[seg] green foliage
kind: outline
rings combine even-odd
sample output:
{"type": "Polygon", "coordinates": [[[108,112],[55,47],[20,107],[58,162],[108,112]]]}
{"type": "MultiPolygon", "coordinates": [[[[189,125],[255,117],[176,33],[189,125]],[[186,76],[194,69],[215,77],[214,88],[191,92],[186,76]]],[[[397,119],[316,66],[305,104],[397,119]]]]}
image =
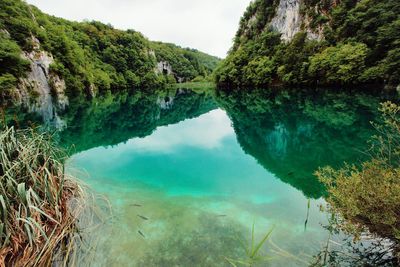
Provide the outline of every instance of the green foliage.
{"type": "Polygon", "coordinates": [[[10,95],[15,87],[16,85],[16,79],[13,75],[9,74],[5,74],[0,76],[0,94],[4,102],[4,98],[10,95]]]}
{"type": "Polygon", "coordinates": [[[266,233],[261,240],[257,243],[256,244],[255,235],[255,223],[253,223],[251,234],[251,241],[249,246],[246,246],[244,241],[239,242],[242,244],[243,248],[246,252],[246,258],[240,259],[236,259],[226,258],[226,259],[231,265],[235,267],[240,266],[247,266],[251,267],[269,261],[272,258],[261,254],[260,249],[265,245],[266,241],[268,241],[273,230],[273,228],[266,233]]]}
{"type": "Polygon", "coordinates": [[[193,49],[186,48],[182,48],[173,44],[157,42],[151,43],[151,48],[155,53],[156,58],[158,62],[167,62],[171,65],[174,75],[177,79],[180,78],[184,81],[190,81],[198,76],[208,77],[212,73],[218,64],[220,60],[218,58],[214,57],[193,49]]]}
{"type": "Polygon", "coordinates": [[[27,70],[29,66],[29,62],[21,58],[22,51],[16,42],[10,39],[6,32],[0,32],[0,74],[8,74],[16,76],[23,76],[27,70]]]}
{"type": "Polygon", "coordinates": [[[344,230],[353,234],[360,235],[363,231],[367,230],[382,237],[392,239],[398,247],[400,239],[400,183],[399,183],[400,171],[400,107],[390,102],[382,104],[381,111],[383,115],[383,123],[375,125],[378,131],[378,135],[372,140],[371,159],[363,163],[361,167],[348,165],[341,169],[336,170],[330,167],[320,169],[316,174],[328,187],[330,195],[328,199],[329,207],[332,212],[339,214],[343,220],[339,221],[339,227],[344,230]]]}
{"type": "Polygon", "coordinates": [[[303,32],[298,33],[289,41],[282,42],[277,38],[279,34],[272,31],[269,23],[275,14],[278,1],[259,1],[251,2],[242,18],[230,53],[216,71],[215,78],[220,87],[237,87],[261,85],[254,77],[255,73],[260,73],[260,78],[269,85],[280,84],[305,85],[326,85],[333,86],[363,84],[375,84],[396,87],[400,82],[400,43],[398,37],[400,33],[400,6],[397,0],[380,1],[376,0],[339,0],[306,0],[302,2],[300,12],[305,19],[301,27],[303,32]],[[275,63],[272,73],[270,64],[264,68],[254,63],[254,59],[262,56],[268,57],[275,63]],[[324,32],[324,39],[319,41],[307,39],[308,30],[324,32]],[[245,74],[243,67],[249,65],[245,74]]]}
{"type": "Polygon", "coordinates": [[[174,82],[171,77],[160,74],[155,74],[157,60],[163,58],[171,62],[176,76],[190,80],[199,75],[208,76],[220,60],[196,50],[184,49],[169,44],[153,43],[146,39],[141,33],[131,30],[124,31],[115,29],[111,26],[96,21],[79,23],[69,21],[44,14],[36,8],[27,4],[21,0],[5,0],[0,2],[0,75],[11,74],[17,79],[25,75],[30,64],[21,58],[22,51],[30,52],[34,49],[46,50],[54,56],[55,61],[51,67],[51,71],[61,76],[66,82],[68,93],[72,95],[86,94],[87,92],[104,93],[109,91],[132,90],[139,88],[161,87],[168,83],[174,82]],[[153,55],[152,50],[157,50],[160,54],[153,55]],[[39,48],[36,40],[36,39],[41,43],[39,48]]]}
{"type": "Polygon", "coordinates": [[[353,44],[340,44],[334,47],[329,47],[325,49],[320,53],[318,53],[310,57],[309,75],[319,83],[326,84],[336,84],[334,83],[349,84],[359,82],[359,78],[365,69],[365,60],[368,53],[368,48],[365,44],[359,43],[353,44]]]}
{"type": "Polygon", "coordinates": [[[294,36],[291,42],[279,46],[274,55],[278,61],[279,65],[277,73],[279,81],[288,84],[293,84],[295,85],[307,83],[311,80],[307,72],[309,65],[308,59],[312,55],[318,51],[320,51],[323,44],[315,41],[307,41],[307,33],[301,32],[294,36]]]}
{"type": "Polygon", "coordinates": [[[251,2],[243,16],[240,21],[239,28],[234,40],[233,50],[238,49],[240,45],[254,39],[260,32],[266,29],[267,23],[271,20],[275,13],[275,9],[279,3],[279,0],[257,0],[251,2]]]}
{"type": "Polygon", "coordinates": [[[205,77],[201,76],[197,76],[190,82],[197,83],[202,83],[207,82],[207,79],[205,77]]]}
{"type": "Polygon", "coordinates": [[[4,75],[0,75],[0,99],[2,104],[1,107],[4,107],[9,105],[12,104],[14,97],[13,97],[17,83],[17,79],[11,74],[2,74],[4,75]]]}
{"type": "Polygon", "coordinates": [[[257,57],[250,61],[248,65],[244,68],[244,74],[247,79],[249,84],[253,84],[256,86],[261,86],[269,84],[272,80],[272,76],[274,73],[275,68],[275,64],[273,60],[271,58],[267,57],[263,56],[265,57],[257,57]]]}

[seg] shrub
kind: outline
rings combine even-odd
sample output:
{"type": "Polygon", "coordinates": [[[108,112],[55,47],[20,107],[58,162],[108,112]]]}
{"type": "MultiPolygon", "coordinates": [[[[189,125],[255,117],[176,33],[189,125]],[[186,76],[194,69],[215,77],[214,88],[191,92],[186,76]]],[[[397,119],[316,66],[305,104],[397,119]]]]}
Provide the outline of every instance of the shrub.
{"type": "Polygon", "coordinates": [[[391,239],[394,243],[395,248],[399,253],[400,235],[400,106],[389,102],[382,104],[381,111],[383,115],[383,124],[376,124],[376,128],[379,134],[373,138],[370,151],[371,155],[371,159],[360,166],[350,165],[346,165],[343,169],[335,170],[330,167],[322,168],[316,173],[320,180],[326,184],[330,195],[328,199],[329,207],[330,211],[339,215],[339,228],[357,236],[367,230],[378,236],[391,239]]]}

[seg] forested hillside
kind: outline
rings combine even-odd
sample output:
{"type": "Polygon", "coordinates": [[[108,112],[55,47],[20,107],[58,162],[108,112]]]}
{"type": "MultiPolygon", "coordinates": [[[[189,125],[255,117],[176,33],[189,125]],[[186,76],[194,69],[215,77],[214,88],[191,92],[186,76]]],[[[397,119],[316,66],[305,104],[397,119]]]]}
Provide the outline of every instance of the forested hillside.
{"type": "Polygon", "coordinates": [[[32,97],[37,94],[32,85],[32,80],[41,75],[34,71],[32,65],[37,65],[42,68],[51,89],[61,84],[67,95],[95,95],[110,91],[129,90],[139,88],[157,87],[178,81],[188,81],[200,75],[205,76],[209,75],[220,59],[194,50],[184,49],[170,44],[154,43],[145,38],[142,34],[133,30],[122,31],[97,21],[85,22],[74,22],[48,15],[20,0],[1,0],[0,5],[0,95],[3,103],[18,94],[17,87],[24,87],[32,97]],[[172,67],[167,73],[160,69],[160,61],[164,61],[172,67]],[[30,83],[23,81],[32,72],[30,83]]]}
{"type": "Polygon", "coordinates": [[[236,87],[249,86],[265,86],[278,84],[315,86],[370,85],[394,88],[400,84],[400,3],[396,0],[278,0],[257,0],[252,2],[241,19],[239,29],[235,37],[233,46],[227,58],[216,72],[216,80],[220,86],[236,87]]]}
{"type": "Polygon", "coordinates": [[[154,51],[156,56],[157,62],[164,63],[165,70],[168,75],[169,69],[174,71],[177,78],[182,81],[189,81],[195,78],[200,79],[204,79],[210,76],[217,66],[220,61],[220,59],[209,55],[194,49],[186,48],[182,48],[178,46],[173,44],[157,42],[153,42],[151,45],[152,50],[154,51]]]}

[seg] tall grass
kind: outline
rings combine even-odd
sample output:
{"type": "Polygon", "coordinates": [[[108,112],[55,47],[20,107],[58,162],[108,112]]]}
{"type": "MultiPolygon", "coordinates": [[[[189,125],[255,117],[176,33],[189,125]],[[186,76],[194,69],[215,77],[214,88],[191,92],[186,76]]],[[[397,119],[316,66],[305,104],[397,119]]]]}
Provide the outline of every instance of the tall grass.
{"type": "Polygon", "coordinates": [[[79,205],[79,199],[85,199],[85,192],[75,179],[65,174],[64,169],[62,152],[53,145],[48,135],[35,133],[35,130],[29,130],[17,131],[13,128],[8,128],[0,132],[0,266],[52,266],[56,261],[58,265],[67,265],[70,260],[70,255],[74,249],[76,237],[78,234],[77,219],[84,206],[79,205]]]}

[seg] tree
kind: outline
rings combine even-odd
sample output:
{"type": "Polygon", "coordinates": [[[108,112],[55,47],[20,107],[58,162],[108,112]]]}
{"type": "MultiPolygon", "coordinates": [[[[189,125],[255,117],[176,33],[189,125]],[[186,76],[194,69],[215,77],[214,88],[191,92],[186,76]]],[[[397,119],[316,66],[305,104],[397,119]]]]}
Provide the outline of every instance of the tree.
{"type": "Polygon", "coordinates": [[[365,69],[365,60],[369,49],[365,44],[359,43],[348,44],[341,44],[335,47],[328,47],[320,53],[318,53],[310,58],[309,74],[323,84],[354,84],[358,82],[361,75],[365,69]]]}
{"type": "Polygon", "coordinates": [[[275,63],[271,58],[267,57],[263,56],[265,57],[257,57],[250,61],[248,65],[244,67],[244,74],[248,84],[252,84],[256,86],[260,86],[267,85],[271,82],[274,74],[275,68],[275,63]]]}

